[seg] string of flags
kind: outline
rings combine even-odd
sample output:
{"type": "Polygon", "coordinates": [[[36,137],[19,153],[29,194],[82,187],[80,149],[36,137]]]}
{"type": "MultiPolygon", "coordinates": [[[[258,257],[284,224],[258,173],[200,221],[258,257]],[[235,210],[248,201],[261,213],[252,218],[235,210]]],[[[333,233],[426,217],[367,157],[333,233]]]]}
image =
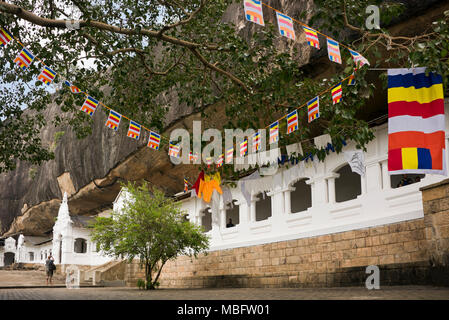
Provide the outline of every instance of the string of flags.
{"type": "MultiPolygon", "coordinates": [[[[111,129],[117,131],[121,123],[122,118],[126,118],[131,122],[128,131],[127,136],[136,140],[140,138],[142,129],[141,125],[119,113],[113,110],[101,102],[97,100],[80,89],[69,81],[64,79],[63,82],[70,90],[73,94],[77,94],[81,93],[87,96],[80,109],[82,111],[92,117],[100,104],[102,106],[110,111],[105,125],[111,129]]],[[[0,46],[4,47],[13,39],[22,46],[22,49],[13,61],[18,67],[25,71],[32,65],[35,60],[38,60],[42,66],[41,71],[38,76],[37,79],[48,86],[53,82],[57,75],[57,73],[48,66],[28,49],[6,29],[0,26],[0,46]]],[[[150,132],[148,146],[154,150],[158,150],[160,145],[162,136],[154,131],[144,128],[150,132]]]]}
{"type": "MultiPolygon", "coordinates": [[[[243,0],[246,19],[261,26],[265,26],[263,15],[263,6],[273,9],[276,13],[277,21],[280,35],[293,40],[297,39],[293,22],[301,23],[308,45],[319,50],[320,45],[318,34],[324,35],[327,40],[328,57],[331,61],[342,64],[339,42],[271,7],[261,1],[253,0],[243,0]]],[[[89,95],[67,80],[62,81],[74,95],[81,93],[87,96],[80,110],[92,117],[99,105],[109,109],[109,115],[104,125],[117,132],[123,118],[130,120],[127,136],[136,140],[140,138],[143,128],[149,132],[148,147],[154,150],[159,150],[162,138],[168,139],[159,134],[146,128],[134,121],[115,111],[89,95]]],[[[303,105],[268,126],[270,134],[269,143],[273,144],[279,141],[279,132],[280,120],[287,118],[287,134],[297,131],[299,123],[297,110],[305,106],[308,108],[308,123],[320,117],[319,106],[319,96],[331,91],[333,104],[339,103],[342,98],[342,82],[347,80],[349,85],[355,85],[355,77],[353,73],[338,84],[323,92],[303,105]]],[[[56,72],[35,56],[5,28],[0,27],[0,46],[4,48],[13,38],[22,46],[22,50],[13,61],[23,70],[28,69],[36,58],[43,66],[38,79],[47,85],[51,84],[57,76],[56,72]]],[[[341,45],[348,49],[357,68],[369,63],[367,59],[357,52],[342,44],[341,45]]],[[[224,162],[231,163],[234,155],[234,148],[232,147],[218,157],[216,163],[218,169],[224,162]]],[[[180,158],[180,145],[169,141],[169,156],[180,158]]],[[[261,139],[259,131],[252,136],[253,152],[260,150],[261,144],[261,139]]],[[[240,145],[240,157],[248,155],[248,137],[240,145]]],[[[194,162],[198,159],[198,155],[190,153],[189,160],[194,162]]],[[[209,168],[213,164],[213,158],[205,160],[209,168]]]]}
{"type": "Polygon", "coordinates": [[[342,62],[340,49],[340,45],[348,49],[353,58],[356,65],[360,64],[361,67],[365,64],[369,64],[368,60],[356,51],[344,45],[324,34],[301,22],[296,20],[266,4],[259,0],[244,0],[244,13],[246,20],[264,26],[263,9],[263,5],[275,11],[280,35],[288,38],[292,40],[296,40],[296,36],[294,28],[294,22],[295,22],[301,25],[306,37],[308,44],[316,49],[320,49],[318,34],[320,34],[326,37],[327,41],[328,56],[331,61],[341,64],[342,62]]]}

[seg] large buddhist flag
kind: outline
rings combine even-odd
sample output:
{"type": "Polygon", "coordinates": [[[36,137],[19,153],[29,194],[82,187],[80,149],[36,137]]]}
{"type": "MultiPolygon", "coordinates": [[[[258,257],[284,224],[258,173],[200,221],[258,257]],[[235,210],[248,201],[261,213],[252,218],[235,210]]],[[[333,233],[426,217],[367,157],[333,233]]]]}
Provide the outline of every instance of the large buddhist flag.
{"type": "Polygon", "coordinates": [[[418,68],[414,69],[388,69],[388,105],[389,113],[388,130],[389,136],[388,141],[388,166],[390,174],[426,174],[424,173],[447,175],[445,160],[445,127],[444,102],[442,78],[439,74],[431,73],[426,77],[425,68],[418,68]]]}
{"type": "Polygon", "coordinates": [[[262,26],[264,26],[263,12],[262,7],[262,3],[261,1],[253,0],[244,0],[244,6],[245,16],[247,20],[258,24],[262,26]]]}
{"type": "Polygon", "coordinates": [[[278,25],[280,34],[293,40],[295,40],[295,33],[293,24],[293,20],[288,16],[278,12],[276,12],[278,25]]]}

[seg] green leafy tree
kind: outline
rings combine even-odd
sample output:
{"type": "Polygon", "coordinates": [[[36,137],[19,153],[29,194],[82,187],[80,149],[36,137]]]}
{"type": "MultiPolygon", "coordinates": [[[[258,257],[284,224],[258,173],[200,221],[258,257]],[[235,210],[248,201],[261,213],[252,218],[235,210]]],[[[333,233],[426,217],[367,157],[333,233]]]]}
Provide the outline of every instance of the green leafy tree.
{"type": "MultiPolygon", "coordinates": [[[[306,44],[293,46],[291,41],[280,37],[276,25],[267,20],[265,28],[245,21],[248,27],[241,29],[232,23],[219,20],[232,5],[242,7],[242,0],[222,0],[148,1],[140,0],[88,1],[66,0],[14,0],[0,2],[0,24],[8,27],[32,52],[37,54],[61,76],[68,79],[81,88],[88,88],[91,95],[150,129],[158,131],[165,129],[165,115],[171,102],[191,107],[193,111],[203,111],[209,106],[223,101],[227,120],[223,121],[224,128],[263,128],[350,74],[355,67],[347,50],[342,50],[344,65],[327,62],[332,75],[324,79],[318,68],[308,67],[302,58],[306,44]],[[69,19],[74,19],[78,28],[67,28],[69,19]],[[167,101],[166,94],[175,91],[174,101],[167,101]],[[85,63],[89,58],[94,63],[92,68],[85,63]]],[[[370,59],[372,66],[391,67],[425,66],[442,74],[446,85],[449,73],[448,14],[443,12],[423,34],[390,35],[388,28],[407,8],[396,1],[366,0],[315,0],[309,11],[292,16],[350,46],[370,59]],[[381,7],[381,30],[365,30],[366,6],[376,4],[381,7]]],[[[52,154],[40,145],[35,133],[50,120],[57,125],[70,124],[81,138],[90,134],[92,120],[78,110],[83,96],[67,94],[63,89],[51,96],[61,107],[62,113],[49,120],[41,116],[51,98],[41,84],[27,88],[28,84],[35,78],[36,72],[11,72],[11,62],[16,52],[8,46],[0,58],[0,72],[5,75],[2,82],[15,90],[1,90],[0,123],[0,172],[14,168],[14,158],[37,162],[51,158],[52,154]],[[28,118],[22,116],[24,105],[36,112],[37,116],[28,118]]],[[[302,141],[304,152],[316,154],[321,161],[326,155],[325,149],[318,150],[311,142],[315,135],[329,133],[338,153],[342,147],[342,139],[355,141],[359,148],[364,148],[374,137],[367,120],[360,116],[367,101],[373,94],[375,86],[366,80],[367,68],[363,67],[356,74],[357,85],[345,88],[342,102],[333,106],[329,94],[320,101],[320,118],[307,125],[306,108],[300,109],[299,115],[303,122],[298,131],[282,137],[281,144],[302,141]]],[[[324,47],[313,59],[325,58],[326,53],[324,47]]],[[[233,174],[230,165],[220,168],[228,175],[233,174]]]]}
{"type": "Polygon", "coordinates": [[[208,248],[209,242],[207,236],[203,234],[201,227],[195,225],[184,218],[185,213],[180,210],[180,204],[171,199],[166,197],[162,191],[155,189],[150,193],[146,182],[139,186],[133,183],[129,183],[123,186],[127,193],[123,210],[119,212],[114,212],[112,217],[98,217],[93,225],[92,240],[96,242],[100,249],[111,256],[126,258],[127,262],[132,262],[134,258],[138,258],[141,266],[145,271],[145,289],[155,289],[158,285],[158,280],[162,270],[167,261],[174,259],[180,255],[196,256],[208,248]]]}

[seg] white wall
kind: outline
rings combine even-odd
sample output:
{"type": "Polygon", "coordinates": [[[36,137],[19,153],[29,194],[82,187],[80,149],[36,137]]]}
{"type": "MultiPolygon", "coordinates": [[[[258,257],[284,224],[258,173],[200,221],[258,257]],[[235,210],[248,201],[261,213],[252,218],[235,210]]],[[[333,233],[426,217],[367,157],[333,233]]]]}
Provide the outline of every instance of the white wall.
{"type": "MultiPolygon", "coordinates": [[[[217,215],[219,223],[212,223],[212,230],[206,233],[211,236],[211,250],[217,250],[327,234],[415,219],[423,217],[422,197],[418,188],[444,180],[444,176],[428,175],[420,182],[399,188],[391,188],[387,165],[387,150],[388,144],[387,123],[374,129],[376,138],[368,144],[365,155],[366,175],[343,179],[344,184],[334,183],[339,176],[336,172],[347,164],[342,154],[330,153],[323,162],[298,164],[305,167],[303,177],[292,177],[288,168],[280,169],[276,175],[267,179],[272,179],[271,188],[267,194],[271,202],[271,218],[256,222],[257,197],[254,193],[249,207],[239,188],[231,189],[234,198],[239,206],[239,224],[233,228],[226,228],[226,212],[220,197],[220,209],[211,215],[217,215]],[[303,212],[291,213],[291,200],[294,182],[305,178],[311,190],[312,206],[303,212]],[[336,197],[336,186],[344,195],[355,183],[359,183],[360,194],[354,199],[338,203],[336,197]],[[277,179],[281,184],[274,183],[277,179]]],[[[182,208],[187,211],[191,222],[201,223],[201,209],[208,205],[202,200],[195,197],[182,200],[182,208]]],[[[349,143],[343,150],[355,150],[355,144],[349,143]]]]}

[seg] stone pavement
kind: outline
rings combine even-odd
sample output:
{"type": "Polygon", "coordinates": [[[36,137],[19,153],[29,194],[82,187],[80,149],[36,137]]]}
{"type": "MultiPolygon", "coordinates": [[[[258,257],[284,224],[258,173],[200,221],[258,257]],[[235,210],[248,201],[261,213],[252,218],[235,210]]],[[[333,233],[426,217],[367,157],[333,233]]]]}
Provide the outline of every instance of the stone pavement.
{"type": "MultiPolygon", "coordinates": [[[[35,270],[0,270],[0,288],[5,287],[25,287],[46,286],[46,275],[45,271],[35,270]]],[[[60,274],[54,274],[53,281],[53,285],[65,285],[65,277],[60,274]]]]}
{"type": "Polygon", "coordinates": [[[398,286],[396,287],[385,287],[378,290],[368,290],[364,288],[349,287],[345,288],[309,288],[305,289],[289,288],[239,288],[207,289],[161,289],[154,291],[144,291],[133,288],[120,287],[88,288],[73,289],[59,288],[0,289],[0,300],[449,300],[449,288],[421,286],[398,286]]]}
{"type": "MultiPolygon", "coordinates": [[[[369,290],[359,287],[327,288],[233,288],[209,289],[161,289],[154,291],[143,291],[136,288],[116,287],[68,289],[59,287],[46,287],[46,277],[44,272],[35,270],[28,271],[22,270],[0,270],[0,300],[319,300],[323,299],[332,300],[439,300],[449,300],[449,287],[415,286],[401,286],[383,287],[379,290],[369,290]]],[[[64,278],[60,275],[56,275],[54,285],[64,285],[64,278]]]]}

